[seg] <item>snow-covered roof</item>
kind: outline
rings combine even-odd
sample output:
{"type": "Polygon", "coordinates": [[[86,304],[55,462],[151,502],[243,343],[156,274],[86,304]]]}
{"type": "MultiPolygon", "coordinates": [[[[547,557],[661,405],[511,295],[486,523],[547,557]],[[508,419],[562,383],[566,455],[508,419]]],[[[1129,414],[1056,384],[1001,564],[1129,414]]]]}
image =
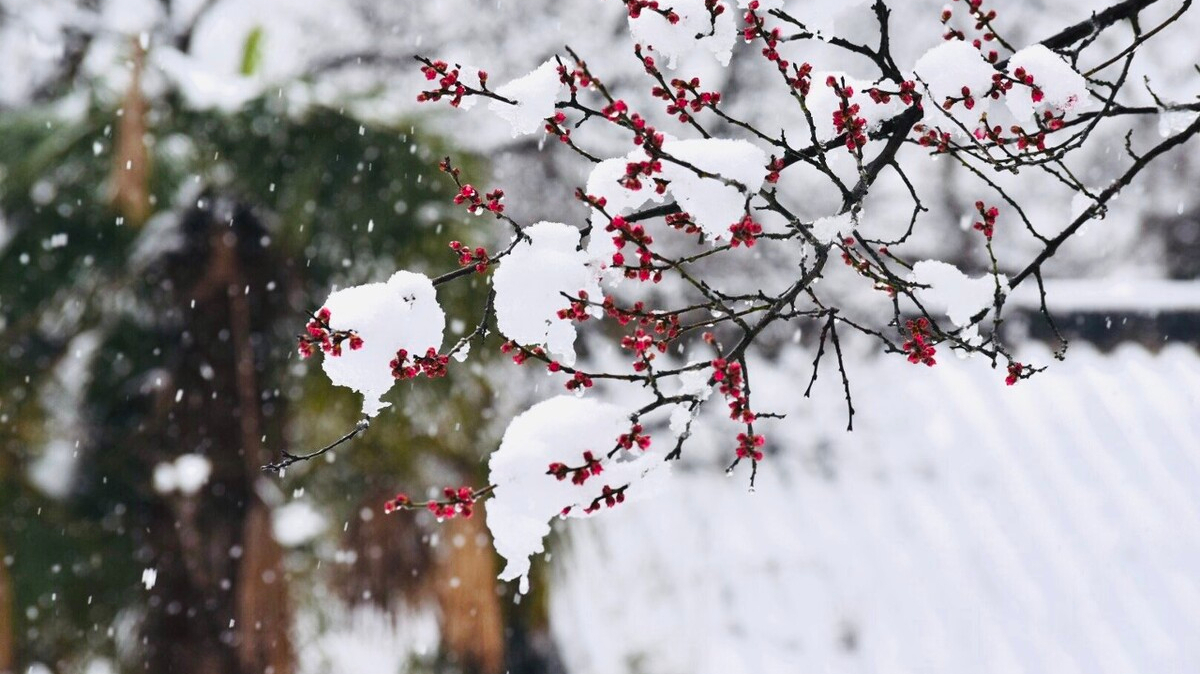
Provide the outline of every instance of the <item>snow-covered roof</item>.
{"type": "MultiPolygon", "coordinates": [[[[727,478],[715,469],[680,470],[660,498],[625,505],[586,522],[571,521],[566,542],[555,556],[550,619],[568,669],[572,674],[783,672],[1182,672],[1200,669],[1200,516],[1200,357],[1191,349],[1173,345],[1156,354],[1128,346],[1106,355],[1081,345],[1046,372],[1010,388],[984,363],[950,358],[931,369],[896,358],[849,362],[858,413],[853,434],[841,433],[845,421],[836,370],[823,371],[818,403],[802,399],[804,353],[772,370],[759,368],[755,391],[777,391],[792,417],[768,437],[781,448],[760,467],[756,493],[747,493],[746,471],[727,478]]],[[[1038,349],[1021,356],[1044,364],[1050,355],[1038,349]]]]}
{"type": "MultiPolygon", "coordinates": [[[[1047,279],[1045,283],[1048,310],[1054,312],[1139,313],[1143,314],[1165,312],[1200,312],[1200,280],[1138,279],[1110,278],[1106,279],[1047,279]]],[[[1027,283],[1018,287],[1009,298],[1011,305],[1032,309],[1040,308],[1040,299],[1036,284],[1027,283]]]]}

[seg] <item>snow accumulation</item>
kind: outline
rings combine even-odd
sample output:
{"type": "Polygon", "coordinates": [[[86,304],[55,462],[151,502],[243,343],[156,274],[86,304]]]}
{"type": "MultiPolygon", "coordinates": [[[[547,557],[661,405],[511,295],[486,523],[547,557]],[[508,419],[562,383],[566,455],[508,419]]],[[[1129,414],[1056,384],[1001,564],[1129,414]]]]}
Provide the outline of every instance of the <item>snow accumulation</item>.
{"type": "MultiPolygon", "coordinates": [[[[758,0],[758,11],[763,12],[767,12],[774,9],[782,9],[784,6],[784,0],[758,0]]],[[[754,0],[737,0],[738,7],[743,10],[748,9],[750,5],[754,0]]]]}
{"type": "MultiPolygon", "coordinates": [[[[709,374],[707,369],[683,372],[679,376],[680,388],[677,395],[684,396],[696,396],[702,401],[706,401],[710,396],[713,389],[708,383],[709,374]]],[[[688,433],[691,422],[700,411],[700,406],[694,409],[688,404],[677,404],[672,409],[669,421],[669,429],[676,438],[683,436],[688,433]]]]}
{"type": "Polygon", "coordinates": [[[855,225],[853,213],[847,212],[838,215],[821,218],[814,222],[811,230],[814,237],[824,243],[830,243],[840,236],[853,230],[855,225]]]}
{"type": "MultiPolygon", "coordinates": [[[[808,28],[822,36],[829,37],[833,34],[839,23],[851,18],[851,13],[867,4],[867,0],[840,0],[836,2],[830,2],[826,0],[802,0],[797,3],[790,3],[796,6],[790,8],[790,12],[808,28]]],[[[775,0],[771,2],[763,2],[759,1],[760,13],[773,8],[782,8],[784,4],[783,0],[775,0]]],[[[739,6],[748,6],[750,0],[739,0],[739,6]]]]}
{"type": "MultiPolygon", "coordinates": [[[[26,466],[26,474],[31,483],[46,495],[55,498],[64,498],[70,493],[80,464],[79,439],[85,432],[80,411],[83,407],[88,385],[92,382],[92,369],[103,344],[100,330],[86,330],[72,337],[64,355],[54,367],[52,381],[39,392],[41,403],[50,415],[45,443],[40,454],[26,466]]],[[[4,244],[4,223],[0,215],[0,249],[4,244]]]]}
{"type": "Polygon", "coordinates": [[[1158,123],[1158,131],[1161,137],[1165,138],[1172,135],[1180,133],[1194,121],[1200,114],[1190,111],[1184,110],[1182,111],[1173,111],[1162,114],[1159,118],[1158,123]]]}
{"type": "MultiPolygon", "coordinates": [[[[952,264],[934,260],[925,260],[916,263],[909,278],[912,282],[931,287],[917,289],[915,295],[930,311],[943,311],[956,326],[965,327],[970,323],[972,317],[993,304],[997,281],[990,276],[971,279],[952,264]]],[[[999,279],[1001,289],[1007,288],[1007,278],[1000,274],[999,279]]]]}
{"type": "Polygon", "coordinates": [[[996,70],[988,64],[981,53],[967,42],[959,40],[950,40],[942,43],[927,52],[918,59],[914,67],[915,76],[925,83],[936,104],[934,108],[941,109],[941,103],[947,98],[961,98],[965,86],[975,99],[975,106],[972,111],[976,116],[986,111],[991,101],[985,94],[991,87],[996,70]]]}
{"type": "Polygon", "coordinates": [[[1035,116],[1047,111],[1055,113],[1076,112],[1088,109],[1093,102],[1089,96],[1085,78],[1077,72],[1061,57],[1042,45],[1036,44],[1018,51],[1009,61],[1008,70],[1010,74],[1020,67],[1034,77],[1034,84],[1043,92],[1043,100],[1035,103],[1032,96],[1032,88],[1016,86],[1006,94],[1005,101],[1009,109],[1018,120],[1024,123],[1032,122],[1035,116]]]}
{"type": "Polygon", "coordinates": [[[496,89],[495,93],[506,98],[516,101],[515,105],[496,100],[489,101],[488,109],[512,125],[512,137],[535,133],[541,130],[545,119],[554,116],[555,104],[563,90],[563,85],[557,72],[557,62],[553,59],[549,59],[535,70],[496,89]]]}
{"type": "MultiPolygon", "coordinates": [[[[832,36],[838,22],[846,20],[853,11],[867,4],[867,0],[842,0],[838,2],[830,2],[826,0],[802,0],[798,2],[792,2],[788,11],[808,28],[822,36],[832,36]]],[[[758,13],[762,15],[771,10],[784,8],[784,0],[758,0],[758,13]]],[[[752,0],[737,0],[737,6],[744,10],[748,8],[752,0]]]]}
{"type": "Polygon", "coordinates": [[[848,98],[850,104],[859,106],[859,117],[865,120],[868,132],[877,128],[880,124],[903,111],[905,106],[898,96],[893,96],[887,103],[875,103],[866,91],[875,85],[870,81],[851,77],[840,71],[813,72],[811,77],[812,85],[810,92],[806,98],[806,104],[811,114],[817,139],[822,141],[834,138],[840,133],[834,125],[833,116],[840,107],[841,101],[834,89],[826,84],[831,76],[843,87],[847,87],[853,90],[853,94],[848,98]]]}
{"type": "Polygon", "coordinates": [[[248,102],[260,95],[264,89],[263,83],[257,79],[230,72],[221,72],[208,69],[200,59],[166,46],[154,50],[150,58],[151,63],[163,73],[183,95],[189,106],[201,110],[214,109],[229,113],[235,112],[248,102]]]}
{"type": "Polygon", "coordinates": [[[597,301],[602,296],[590,256],[579,249],[580,231],[563,223],[540,222],[523,230],[529,240],[518,243],[494,273],[495,305],[498,326],[501,333],[524,346],[544,346],[551,355],[570,367],[575,361],[574,344],[577,332],[572,322],[558,318],[557,312],[568,306],[569,301],[563,294],[575,297],[581,290],[597,301]]]}
{"type": "Polygon", "coordinates": [[[426,607],[403,607],[387,610],[369,602],[348,605],[341,602],[323,601],[299,609],[296,621],[297,674],[369,674],[420,671],[419,665],[438,651],[440,638],[437,612],[426,607]]]}
{"type": "Polygon", "coordinates": [[[363,395],[363,415],[374,416],[388,404],[380,400],[395,384],[390,365],[400,348],[414,355],[424,355],[429,348],[441,350],[446,316],[437,301],[435,290],[430,279],[419,273],[398,271],[385,283],[372,283],[334,291],[322,305],[331,311],[330,325],[337,330],[353,330],[363,339],[363,347],[357,350],[346,349],[341,356],[323,358],[323,368],[332,383],[350,388],[363,395]]]}
{"type": "Polygon", "coordinates": [[[625,177],[627,164],[632,161],[645,161],[646,153],[639,148],[625,156],[608,159],[597,164],[590,173],[586,185],[587,195],[605,198],[607,212],[614,215],[621,215],[641,206],[648,200],[662,201],[663,197],[652,189],[629,190],[619,183],[625,177]]]}
{"type": "Polygon", "coordinates": [[[697,50],[705,50],[711,52],[722,66],[729,66],[737,33],[732,12],[725,12],[712,20],[703,0],[672,0],[669,6],[679,17],[679,21],[673,24],[656,12],[643,9],[638,18],[629,18],[628,22],[631,34],[636,42],[650,48],[667,59],[666,66],[672,69],[676,67],[679,57],[697,50]],[[696,39],[697,34],[705,37],[696,39]]]}
{"type": "MultiPolygon", "coordinates": [[[[620,506],[604,517],[572,523],[554,557],[549,622],[571,673],[684,672],[691,674],[830,672],[852,673],[1189,672],[1200,662],[1200,577],[1200,465],[1195,452],[1200,440],[1200,359],[1190,346],[1168,346],[1156,355],[1129,345],[1108,354],[1077,344],[1065,361],[1010,388],[985,359],[915,370],[905,359],[885,356],[847,363],[871,384],[854,389],[855,406],[872,411],[845,434],[845,402],[833,395],[804,399],[790,391],[811,372],[812,351],[796,349],[768,367],[755,367],[755,391],[779,401],[788,418],[765,431],[777,450],[760,469],[756,492],[748,494],[744,477],[725,478],[715,466],[676,472],[655,502],[620,506]]],[[[1015,354],[1023,362],[1049,362],[1050,349],[1035,345],[1015,354]]],[[[683,462],[698,462],[690,444],[683,462]]]]}
{"type": "Polygon", "coordinates": [[[109,0],[101,5],[99,22],[113,32],[131,35],[135,35],[143,31],[153,30],[155,24],[162,19],[164,13],[162,5],[151,0],[109,0]]]}
{"type": "MultiPolygon", "coordinates": [[[[1046,279],[1044,283],[1047,308],[1053,312],[1135,313],[1152,314],[1163,312],[1200,312],[1200,279],[1181,280],[1132,278],[1112,278],[1108,279],[1046,279]]],[[[1041,297],[1035,284],[1023,284],[1014,289],[1008,300],[1010,305],[1035,310],[1041,307],[1041,297]]]]}
{"type": "Polygon", "coordinates": [[[767,174],[768,157],[764,151],[747,141],[724,139],[690,139],[686,140],[667,140],[663,145],[664,152],[676,159],[700,170],[740,184],[747,192],[718,179],[698,176],[692,169],[667,160],[663,162],[663,176],[670,181],[669,190],[684,212],[691,214],[696,223],[713,239],[728,238],[730,226],[736,224],[747,211],[747,199],[758,192],[767,174]]]}
{"type": "MultiPolygon", "coordinates": [[[[648,473],[664,465],[659,455],[651,451],[616,456],[612,461],[602,459],[615,446],[618,437],[630,429],[629,412],[611,403],[563,395],[541,402],[515,418],[507,428],[499,448],[490,458],[490,482],[496,486],[493,498],[487,502],[487,525],[492,534],[496,551],[508,561],[499,578],[503,580],[520,579],[520,592],[527,592],[531,556],[544,550],[544,537],[550,533],[550,522],[569,507],[571,517],[587,516],[583,511],[599,496],[606,485],[615,489],[642,479],[648,473]],[[546,473],[548,466],[555,461],[573,467],[584,465],[583,453],[589,451],[604,462],[602,472],[579,485],[546,473]]],[[[631,497],[637,497],[644,484],[639,484],[629,492],[631,497]]]]}
{"type": "MultiPolygon", "coordinates": [[[[180,92],[191,107],[204,110],[212,109],[231,113],[261,94],[279,92],[286,96],[300,93],[292,84],[316,62],[348,51],[366,31],[365,23],[351,3],[335,0],[317,3],[293,2],[289,0],[257,0],[253,2],[211,2],[203,11],[188,17],[188,11],[172,6],[171,19],[179,22],[176,31],[181,31],[195,19],[187,54],[169,46],[169,40],[151,42],[148,76],[158,70],[180,92]],[[246,50],[255,35],[254,49],[260,56],[253,61],[253,72],[243,72],[246,50]]],[[[128,20],[145,23],[148,10],[166,5],[144,0],[117,0],[128,20]]],[[[138,31],[113,31],[114,37],[138,31]]],[[[104,71],[124,71],[106,64],[104,71]]],[[[107,72],[100,72],[101,77],[112,78],[107,72]]]]}

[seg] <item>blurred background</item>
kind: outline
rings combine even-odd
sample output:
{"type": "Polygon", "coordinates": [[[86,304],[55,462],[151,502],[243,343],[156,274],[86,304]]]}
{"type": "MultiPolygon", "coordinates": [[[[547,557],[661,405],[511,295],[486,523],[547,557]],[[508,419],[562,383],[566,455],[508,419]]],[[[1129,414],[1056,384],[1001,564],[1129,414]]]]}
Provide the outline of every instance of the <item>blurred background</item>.
{"type": "MultiPolygon", "coordinates": [[[[533,672],[681,674],[687,672],[1194,672],[1200,663],[1200,432],[1200,169],[1192,147],[1168,155],[1058,256],[1049,283],[1051,308],[1071,345],[1066,362],[1053,361],[1059,341],[1038,315],[1036,296],[1017,296],[1006,334],[1023,360],[1052,368],[1010,390],[986,363],[953,360],[921,370],[846,339],[858,418],[849,435],[837,376],[830,370],[805,400],[817,331],[804,326],[763,336],[755,385],[788,418],[775,424],[756,492],[722,474],[731,449],[720,415],[699,420],[695,440],[663,495],[563,529],[536,567],[529,596],[499,582],[484,516],[437,525],[426,513],[383,516],[381,504],[395,493],[486,482],[486,461],[512,415],[558,389],[487,348],[440,381],[398,386],[369,432],[321,460],[276,477],[259,469],[282,451],[312,451],[354,428],[360,401],[295,354],[294,336],[332,288],[384,279],[401,267],[433,274],[455,267],[450,239],[492,247],[508,233],[453,209],[436,161],[450,153],[475,184],[504,187],[513,217],[582,223],[586,213],[569,197],[590,168],[536,138],[510,139],[506,126],[482,110],[418,109],[415,52],[485,67],[497,83],[524,74],[569,43],[637,103],[650,100],[630,46],[621,2],[329,0],[0,0],[0,673],[533,672]]],[[[987,262],[963,221],[975,199],[966,174],[945,161],[918,172],[932,226],[915,247],[978,274],[987,262]]],[[[1196,99],[1199,19],[1191,12],[1144,47],[1125,104],[1196,99]]],[[[728,70],[701,54],[680,66],[717,87],[744,116],[769,126],[797,123],[765,101],[768,77],[752,48],[739,44],[728,70]]],[[[1151,141],[1192,119],[1185,113],[1103,126],[1079,158],[1079,176],[1098,186],[1121,170],[1123,134],[1151,141]]],[[[1005,2],[999,20],[1014,45],[1037,41],[1105,6],[1104,2],[1005,2]]],[[[940,39],[940,2],[921,0],[897,8],[896,59],[905,67],[940,39]]],[[[1063,221],[1077,205],[1062,187],[1032,175],[1008,177],[1038,222],[1063,221]]],[[[438,289],[454,334],[468,330],[487,285],[477,280],[438,289]]],[[[867,211],[903,227],[909,215],[903,185],[881,184],[867,211]]],[[[782,188],[805,196],[797,212],[815,218],[835,200],[798,177],[782,188]]],[[[996,235],[1003,270],[1029,260],[1034,242],[996,235]]],[[[868,70],[818,45],[799,55],[827,69],[868,70]]],[[[593,363],[612,362],[611,346],[598,334],[582,346],[593,363]]],[[[874,28],[866,8],[837,26],[853,37],[874,28]]],[[[1092,48],[1111,56],[1130,34],[1113,29],[1092,48]]],[[[1147,26],[1179,7],[1166,2],[1146,15],[1147,26]]],[[[595,141],[612,157],[623,145],[603,136],[595,141]]],[[[717,279],[745,269],[710,269],[717,279]]]]}

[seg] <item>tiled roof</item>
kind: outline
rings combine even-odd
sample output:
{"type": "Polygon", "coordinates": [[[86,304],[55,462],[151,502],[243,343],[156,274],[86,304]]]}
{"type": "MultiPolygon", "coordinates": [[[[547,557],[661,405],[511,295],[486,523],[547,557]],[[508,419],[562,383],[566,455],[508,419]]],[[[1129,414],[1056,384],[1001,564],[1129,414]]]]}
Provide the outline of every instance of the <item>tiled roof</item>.
{"type": "MultiPolygon", "coordinates": [[[[736,672],[898,672],[1163,673],[1200,671],[1200,356],[1184,346],[1167,347],[1158,355],[1130,346],[1105,355],[1081,345],[1046,372],[1010,388],[985,362],[956,360],[947,353],[937,367],[914,366],[896,357],[849,362],[857,414],[854,433],[844,433],[845,410],[835,369],[823,370],[816,402],[801,398],[811,356],[800,352],[774,368],[757,368],[755,390],[790,416],[767,434],[778,450],[761,465],[756,493],[748,493],[746,471],[727,478],[717,469],[679,470],[661,497],[624,505],[589,521],[571,521],[555,559],[550,619],[571,674],[728,674],[736,672]]],[[[1021,356],[1045,364],[1050,354],[1036,349],[1021,356]]]]}

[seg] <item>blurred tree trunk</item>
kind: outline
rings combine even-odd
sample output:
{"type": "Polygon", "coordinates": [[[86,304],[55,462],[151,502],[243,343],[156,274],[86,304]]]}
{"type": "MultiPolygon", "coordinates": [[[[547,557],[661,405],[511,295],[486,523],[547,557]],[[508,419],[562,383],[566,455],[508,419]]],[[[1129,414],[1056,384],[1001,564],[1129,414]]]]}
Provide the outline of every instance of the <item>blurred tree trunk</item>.
{"type": "Polygon", "coordinates": [[[153,519],[149,542],[155,553],[162,592],[146,618],[145,632],[151,649],[146,664],[149,671],[188,674],[291,674],[295,664],[290,638],[291,612],[281,548],[272,535],[270,510],[254,489],[266,459],[262,443],[264,435],[279,436],[280,401],[265,402],[262,386],[273,301],[265,287],[278,267],[262,243],[267,232],[247,206],[205,196],[184,218],[185,249],[163,264],[172,306],[167,313],[178,318],[178,352],[173,355],[169,386],[160,387],[167,404],[158,407],[153,435],[166,458],[190,451],[205,454],[212,464],[211,482],[195,496],[169,495],[153,519]]]}
{"type": "Polygon", "coordinates": [[[359,503],[359,509],[372,512],[371,518],[352,517],[342,544],[357,554],[355,564],[335,566],[334,584],[343,600],[349,604],[368,602],[389,613],[398,614],[404,605],[419,606],[434,599],[427,575],[432,565],[431,550],[422,530],[413,517],[389,517],[377,515],[380,504],[391,498],[394,492],[377,490],[369,491],[359,503]]]}
{"type": "MultiPolygon", "coordinates": [[[[336,582],[343,600],[351,604],[367,601],[396,616],[401,601],[415,605],[436,601],[440,614],[441,643],[443,655],[455,670],[472,674],[499,674],[505,671],[505,625],[497,588],[495,558],[483,515],[483,504],[479,504],[474,517],[468,520],[457,518],[438,525],[439,546],[431,549],[414,517],[406,513],[396,517],[354,517],[343,544],[357,552],[357,563],[337,572],[336,582]]],[[[373,491],[362,503],[362,507],[375,509],[391,496],[390,492],[373,491]]]]}
{"type": "MultiPolygon", "coordinates": [[[[256,332],[248,290],[254,270],[244,269],[236,253],[239,243],[244,250],[247,242],[232,241],[217,228],[213,238],[220,237],[220,243],[214,242],[218,256],[226,260],[221,266],[232,269],[227,289],[231,333],[234,349],[239,427],[244,470],[247,480],[251,483],[249,508],[243,529],[244,554],[239,572],[237,611],[241,632],[239,642],[239,657],[245,672],[265,671],[274,674],[290,674],[292,670],[289,600],[282,562],[282,548],[274,538],[269,510],[254,491],[253,482],[262,477],[261,466],[270,460],[262,445],[264,433],[260,407],[262,395],[254,349],[255,338],[266,331],[268,323],[260,322],[256,332]]],[[[267,280],[259,278],[257,285],[260,293],[264,293],[267,280]]],[[[240,234],[253,236],[255,227],[246,226],[240,234]]],[[[250,247],[258,247],[258,241],[250,241],[250,247]]],[[[253,218],[247,210],[242,218],[253,218]]]]}
{"type": "Polygon", "coordinates": [[[114,210],[134,225],[141,225],[151,213],[149,182],[150,170],[148,151],[145,142],[147,104],[141,92],[141,79],[145,58],[145,51],[136,38],[132,41],[133,65],[130,83],[124,98],[116,130],[112,169],[110,175],[110,201],[114,210]]]}
{"type": "Polygon", "coordinates": [[[287,584],[282,566],[282,550],[272,535],[270,513],[266,505],[256,499],[251,505],[243,528],[244,554],[240,568],[237,601],[239,658],[244,672],[270,672],[274,674],[290,674],[293,670],[293,653],[290,639],[291,615],[287,584]]]}
{"type": "Polygon", "coordinates": [[[496,588],[495,558],[484,521],[484,504],[479,504],[475,516],[469,519],[455,518],[443,524],[443,539],[435,575],[435,588],[441,610],[441,640],[447,655],[464,671],[476,674],[499,674],[505,670],[505,645],[504,624],[496,588]]]}
{"type": "Polygon", "coordinates": [[[4,561],[6,555],[2,540],[0,540],[0,673],[12,672],[15,662],[15,643],[13,619],[13,593],[12,584],[7,565],[4,561]]]}

